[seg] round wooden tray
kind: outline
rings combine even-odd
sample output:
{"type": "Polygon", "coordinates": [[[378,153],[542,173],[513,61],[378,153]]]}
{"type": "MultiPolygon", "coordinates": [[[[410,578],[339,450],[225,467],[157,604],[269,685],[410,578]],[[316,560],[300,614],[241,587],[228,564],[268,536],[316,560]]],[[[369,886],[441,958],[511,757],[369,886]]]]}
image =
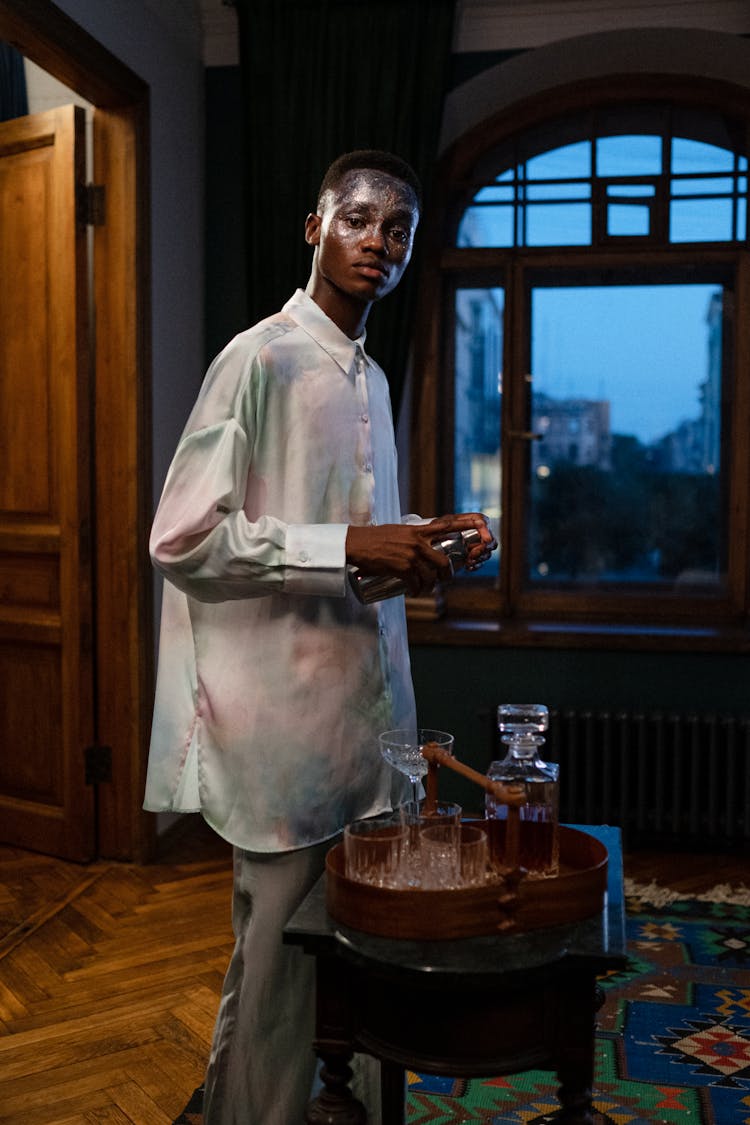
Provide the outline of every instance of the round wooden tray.
{"type": "Polygon", "coordinates": [[[455,890],[428,890],[379,888],[350,880],[344,874],[343,844],[337,844],[328,853],[326,861],[326,903],[329,914],[338,921],[354,929],[389,937],[413,940],[453,939],[500,932],[517,932],[578,921],[598,914],[603,908],[607,882],[608,853],[606,847],[592,836],[575,828],[560,827],[560,874],[554,878],[535,880],[524,878],[514,886],[512,880],[455,890]]]}

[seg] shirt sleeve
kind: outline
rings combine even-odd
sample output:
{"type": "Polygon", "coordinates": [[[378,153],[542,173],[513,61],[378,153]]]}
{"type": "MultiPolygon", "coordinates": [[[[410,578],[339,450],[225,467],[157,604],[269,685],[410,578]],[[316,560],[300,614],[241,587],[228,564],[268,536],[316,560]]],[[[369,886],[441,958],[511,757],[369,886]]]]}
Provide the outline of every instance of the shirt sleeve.
{"type": "Polygon", "coordinates": [[[154,566],[179,589],[202,602],[215,602],[283,593],[345,597],[345,546],[346,524],[289,524],[269,514],[250,521],[244,511],[246,485],[251,455],[251,441],[237,418],[231,414],[206,425],[206,402],[201,402],[192,419],[200,418],[199,428],[188,425],[171,464],[151,531],[150,550],[154,566]]]}

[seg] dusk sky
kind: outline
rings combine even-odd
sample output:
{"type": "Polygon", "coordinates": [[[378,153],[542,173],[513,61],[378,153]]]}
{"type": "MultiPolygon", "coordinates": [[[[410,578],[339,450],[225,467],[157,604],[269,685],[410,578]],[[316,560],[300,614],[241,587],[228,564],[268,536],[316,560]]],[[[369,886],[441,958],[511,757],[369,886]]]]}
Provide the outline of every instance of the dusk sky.
{"type": "Polygon", "coordinates": [[[560,398],[578,397],[610,400],[612,433],[634,434],[646,444],[675,429],[679,422],[700,416],[699,385],[707,378],[708,332],[706,317],[710,296],[721,288],[714,284],[634,286],[539,288],[533,294],[533,358],[534,390],[560,398]]]}

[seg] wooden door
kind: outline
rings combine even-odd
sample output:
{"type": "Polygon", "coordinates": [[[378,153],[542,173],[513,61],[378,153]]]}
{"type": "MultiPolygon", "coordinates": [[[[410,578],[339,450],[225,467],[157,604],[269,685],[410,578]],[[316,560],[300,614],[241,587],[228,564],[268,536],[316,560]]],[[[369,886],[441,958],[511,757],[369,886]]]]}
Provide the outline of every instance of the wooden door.
{"type": "Polygon", "coordinates": [[[77,186],[85,183],[84,112],[71,105],[0,124],[0,537],[0,841],[81,861],[93,857],[95,847],[94,794],[85,777],[85,750],[93,742],[90,426],[86,227],[76,219],[77,186]]]}

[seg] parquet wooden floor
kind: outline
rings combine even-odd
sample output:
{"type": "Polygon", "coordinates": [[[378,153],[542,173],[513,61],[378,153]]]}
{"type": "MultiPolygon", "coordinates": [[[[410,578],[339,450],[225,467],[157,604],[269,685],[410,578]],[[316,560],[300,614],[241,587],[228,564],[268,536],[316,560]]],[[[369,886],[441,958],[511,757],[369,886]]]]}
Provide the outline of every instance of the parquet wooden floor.
{"type": "Polygon", "coordinates": [[[231,951],[231,850],[199,823],[173,855],[149,866],[97,863],[82,867],[0,846],[0,1123],[8,1125],[171,1125],[202,1078],[224,973],[231,951]]]}
{"type": "MultiPolygon", "coordinates": [[[[224,973],[231,951],[231,850],[195,816],[183,822],[189,827],[152,866],[103,863],[81,866],[0,846],[0,1125],[172,1125],[202,1078],[224,973]]],[[[655,881],[683,893],[698,894],[719,882],[750,884],[747,857],[673,855],[641,852],[625,857],[626,874],[640,882],[655,881]]]]}

